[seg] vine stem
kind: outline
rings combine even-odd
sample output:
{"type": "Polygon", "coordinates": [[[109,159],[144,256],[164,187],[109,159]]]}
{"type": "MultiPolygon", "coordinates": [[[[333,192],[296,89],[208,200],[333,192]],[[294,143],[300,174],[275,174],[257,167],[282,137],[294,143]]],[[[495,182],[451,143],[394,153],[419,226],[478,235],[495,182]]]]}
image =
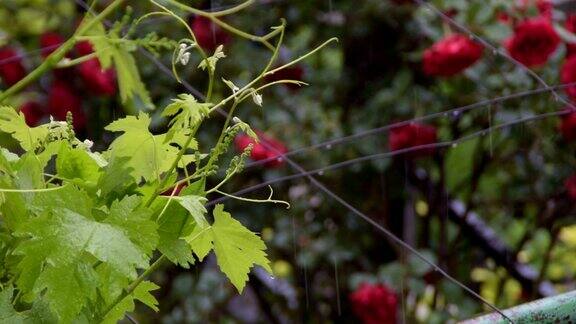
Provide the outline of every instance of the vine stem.
{"type": "Polygon", "coordinates": [[[147,269],[134,281],[130,284],[118,298],[106,308],[98,322],[99,322],[115,307],[125,298],[131,294],[139,285],[141,283],[152,273],[158,269],[167,259],[165,255],[162,255],[147,269]]]}
{"type": "Polygon", "coordinates": [[[168,0],[169,3],[182,10],[190,13],[210,19],[211,21],[227,31],[252,41],[260,42],[273,52],[275,47],[267,41],[278,32],[274,31],[264,36],[259,36],[248,33],[238,29],[226,23],[217,17],[229,15],[237,12],[246,8],[252,4],[253,0],[248,0],[241,4],[230,9],[216,12],[208,12],[185,5],[175,0],[168,0]]]}
{"type": "Polygon", "coordinates": [[[122,4],[125,0],[115,0],[93,19],[84,24],[79,27],[72,37],[71,37],[46,58],[46,60],[25,77],[8,89],[0,94],[0,103],[4,101],[11,96],[17,93],[33,82],[40,78],[42,75],[55,66],[63,59],[68,51],[73,47],[77,40],[76,37],[80,36],[85,33],[95,25],[100,22],[109,15],[122,4]]]}

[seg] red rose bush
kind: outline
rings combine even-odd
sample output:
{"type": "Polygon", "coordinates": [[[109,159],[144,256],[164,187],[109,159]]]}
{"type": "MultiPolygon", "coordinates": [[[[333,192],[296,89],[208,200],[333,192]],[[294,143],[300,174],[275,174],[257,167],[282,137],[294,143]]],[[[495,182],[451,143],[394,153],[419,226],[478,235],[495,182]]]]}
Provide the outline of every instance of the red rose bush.
{"type": "Polygon", "coordinates": [[[482,46],[465,35],[455,34],[447,37],[439,41],[434,44],[424,52],[423,61],[424,72],[429,75],[434,76],[452,76],[461,72],[474,64],[481,58],[483,50],[482,46]]]}
{"type": "Polygon", "coordinates": [[[363,324],[395,324],[397,321],[397,309],[398,299],[395,292],[389,287],[383,284],[374,284],[362,283],[350,296],[353,311],[356,316],[361,319],[363,324]]]}

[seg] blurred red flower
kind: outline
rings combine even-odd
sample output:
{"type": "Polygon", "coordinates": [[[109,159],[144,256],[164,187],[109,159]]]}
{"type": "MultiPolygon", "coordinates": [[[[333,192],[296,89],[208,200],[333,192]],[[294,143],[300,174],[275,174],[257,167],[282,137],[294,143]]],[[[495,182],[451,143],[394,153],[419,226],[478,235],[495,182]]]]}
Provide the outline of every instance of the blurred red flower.
{"type": "Polygon", "coordinates": [[[41,53],[43,58],[47,57],[51,54],[61,45],[65,42],[65,38],[59,34],[54,32],[46,32],[41,35],[40,38],[41,53]]]}
{"type": "MultiPolygon", "coordinates": [[[[412,123],[393,128],[390,132],[389,141],[390,150],[395,151],[412,147],[436,143],[437,141],[437,129],[433,126],[416,123],[412,123]]],[[[408,154],[411,157],[416,157],[430,154],[434,152],[433,148],[428,148],[415,151],[408,154]]]]}
{"type": "Polygon", "coordinates": [[[267,136],[258,131],[259,143],[247,135],[243,134],[236,136],[235,143],[236,149],[241,153],[251,143],[253,146],[250,156],[251,160],[258,161],[272,159],[264,164],[269,167],[279,167],[283,162],[277,158],[281,157],[279,153],[285,154],[287,150],[283,143],[267,136]],[[265,143],[276,150],[271,149],[262,143],[265,143]]]}
{"type": "MultiPolygon", "coordinates": [[[[567,58],[564,63],[561,69],[561,76],[560,74],[561,83],[565,84],[572,83],[576,82],[576,55],[567,58]]],[[[576,86],[573,86],[565,88],[566,93],[573,99],[576,99],[576,86]]]]}
{"type": "Polygon", "coordinates": [[[483,50],[481,45],[464,35],[458,34],[453,34],[437,42],[425,51],[423,57],[423,69],[426,74],[436,76],[451,76],[461,72],[475,63],[481,58],[483,50]]]}
{"type": "Polygon", "coordinates": [[[12,86],[26,76],[26,71],[23,65],[22,60],[15,49],[8,47],[0,48],[0,76],[5,84],[8,86],[12,86]]]}
{"type": "MultiPolygon", "coordinates": [[[[295,80],[302,81],[304,74],[304,69],[298,65],[294,65],[296,66],[291,66],[269,75],[265,77],[266,82],[271,82],[283,80],[295,80]]],[[[289,89],[293,91],[300,89],[301,87],[295,84],[287,83],[286,82],[285,86],[289,89]]]]}
{"type": "Polygon", "coordinates": [[[220,45],[225,45],[229,43],[231,39],[229,34],[224,30],[217,25],[213,23],[210,19],[202,16],[197,16],[190,18],[193,21],[190,24],[195,36],[198,43],[203,49],[210,52],[209,55],[220,45]]]}
{"type": "Polygon", "coordinates": [[[521,63],[529,67],[539,66],[544,64],[555,51],[560,43],[560,39],[554,28],[548,19],[541,17],[528,19],[516,25],[513,36],[505,42],[505,46],[512,57],[521,63]]]}
{"type": "Polygon", "coordinates": [[[82,63],[78,67],[78,71],[87,89],[97,95],[106,96],[112,96],[116,94],[116,75],[114,69],[111,68],[107,69],[102,69],[100,62],[97,58],[94,58],[82,63]]]}
{"type": "Polygon", "coordinates": [[[81,41],[76,43],[75,48],[79,56],[83,56],[88,55],[94,52],[94,50],[92,44],[88,41],[81,41]]]}
{"type": "Polygon", "coordinates": [[[553,18],[552,17],[553,9],[553,3],[549,0],[536,0],[536,5],[540,14],[545,17],[549,19],[553,18]]]}
{"type": "Polygon", "coordinates": [[[350,295],[350,299],[353,311],[356,315],[365,324],[395,324],[397,320],[397,297],[395,291],[383,284],[374,284],[362,283],[357,290],[350,295]]]}
{"type": "Polygon", "coordinates": [[[33,101],[29,101],[20,106],[20,111],[24,114],[25,118],[26,124],[31,127],[37,126],[39,122],[46,114],[42,105],[37,102],[33,101]]]}
{"type": "Polygon", "coordinates": [[[573,112],[562,116],[561,121],[560,127],[560,131],[562,135],[566,141],[575,141],[576,139],[576,112],[573,112]]]}
{"type": "Polygon", "coordinates": [[[66,120],[66,115],[69,110],[72,114],[73,118],[73,125],[76,130],[80,130],[84,128],[86,124],[86,117],[82,108],[82,102],[80,97],[76,93],[74,88],[65,81],[55,80],[52,84],[49,91],[48,102],[48,111],[51,116],[60,121],[66,120]]]}
{"type": "Polygon", "coordinates": [[[576,200],[576,173],[565,180],[564,185],[564,186],[567,191],[568,195],[571,199],[576,200]]]}
{"type": "MultiPolygon", "coordinates": [[[[567,19],[565,24],[565,28],[573,34],[576,34],[576,16],[574,13],[573,15],[569,15],[567,19]]],[[[576,54],[576,43],[567,43],[566,46],[566,57],[570,57],[576,54]]]]}

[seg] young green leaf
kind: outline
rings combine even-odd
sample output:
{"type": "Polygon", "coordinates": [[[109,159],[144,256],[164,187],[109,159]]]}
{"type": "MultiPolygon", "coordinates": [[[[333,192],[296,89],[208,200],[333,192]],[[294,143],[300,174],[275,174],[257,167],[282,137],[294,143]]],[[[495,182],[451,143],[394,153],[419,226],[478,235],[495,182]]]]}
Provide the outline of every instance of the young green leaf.
{"type": "Polygon", "coordinates": [[[106,324],[115,324],[124,318],[126,313],[135,310],[135,299],[140,301],[155,311],[158,311],[158,303],[154,296],[149,292],[159,289],[160,287],[149,281],[142,281],[131,294],[127,296],[108,313],[101,323],[106,324]]]}
{"type": "Polygon", "coordinates": [[[202,69],[202,70],[206,70],[207,69],[213,73],[215,71],[217,62],[222,58],[225,58],[226,56],[223,51],[223,45],[219,45],[215,50],[214,54],[211,56],[201,61],[198,67],[202,69]]]}
{"type": "Polygon", "coordinates": [[[173,141],[181,146],[186,140],[188,135],[187,132],[191,131],[193,127],[199,125],[209,114],[212,104],[208,103],[200,103],[191,94],[180,94],[178,99],[172,99],[173,102],[164,109],[162,116],[172,118],[169,124],[171,126],[167,134],[167,139],[173,141]],[[186,135],[179,139],[177,135],[186,135]]]}
{"type": "Polygon", "coordinates": [[[270,263],[265,252],[266,247],[263,241],[257,235],[246,228],[239,222],[231,217],[229,213],[224,211],[223,205],[218,204],[213,211],[215,222],[210,228],[204,229],[196,229],[186,238],[192,247],[193,251],[200,259],[204,258],[212,245],[214,249],[220,269],[224,272],[240,293],[242,291],[248,278],[248,274],[253,265],[259,265],[272,274],[270,263]]]}
{"type": "Polygon", "coordinates": [[[178,153],[178,149],[165,141],[166,135],[154,135],[148,130],[151,120],[147,114],[141,112],[138,117],[130,116],[117,120],[109,125],[104,129],[115,132],[124,132],[111,145],[108,153],[109,159],[120,158],[128,158],[125,166],[132,169],[131,174],[138,183],[142,177],[147,180],[159,179],[161,174],[169,170],[178,153]]]}
{"type": "Polygon", "coordinates": [[[196,226],[202,229],[209,225],[204,215],[207,211],[204,205],[206,203],[207,199],[203,197],[194,195],[188,195],[186,196],[176,196],[171,198],[174,199],[183,207],[187,210],[196,222],[196,226]]]}
{"type": "Polygon", "coordinates": [[[72,180],[77,179],[82,181],[76,181],[77,184],[85,185],[90,187],[94,187],[100,177],[100,168],[94,159],[90,156],[86,150],[77,148],[71,148],[67,143],[63,143],[56,159],[56,168],[59,176],[65,179],[72,180]]]}
{"type": "Polygon", "coordinates": [[[19,142],[23,149],[27,151],[33,150],[40,146],[41,144],[46,138],[49,133],[48,129],[44,126],[33,127],[29,127],[26,123],[24,115],[22,112],[18,112],[10,106],[0,106],[0,131],[10,134],[15,139],[19,142]]]}

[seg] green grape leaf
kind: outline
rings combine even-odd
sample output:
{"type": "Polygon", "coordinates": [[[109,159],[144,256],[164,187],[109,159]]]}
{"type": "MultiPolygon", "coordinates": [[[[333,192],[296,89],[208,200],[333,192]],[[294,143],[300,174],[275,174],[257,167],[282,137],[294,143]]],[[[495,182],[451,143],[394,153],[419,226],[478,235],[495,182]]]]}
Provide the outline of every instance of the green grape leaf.
{"type": "Polygon", "coordinates": [[[188,236],[185,239],[192,249],[194,253],[198,258],[201,262],[205,258],[212,249],[213,248],[212,235],[210,231],[211,227],[207,227],[203,229],[198,228],[200,227],[195,227],[192,233],[188,236]]]}
{"type": "Polygon", "coordinates": [[[154,135],[148,130],[151,120],[147,114],[141,112],[138,117],[134,116],[130,116],[117,120],[109,125],[104,129],[115,132],[123,132],[123,134],[114,140],[108,152],[111,158],[109,160],[116,158],[129,158],[125,166],[132,169],[131,174],[138,183],[142,177],[148,181],[160,178],[161,174],[169,170],[178,153],[178,149],[165,141],[165,135],[154,135]]]}
{"type": "Polygon", "coordinates": [[[195,221],[197,226],[202,229],[209,225],[204,215],[207,211],[204,205],[207,201],[207,199],[203,197],[194,195],[188,195],[186,196],[175,196],[171,198],[175,200],[183,207],[188,211],[195,221]]]}
{"type": "Polygon", "coordinates": [[[194,259],[189,244],[182,238],[189,234],[193,228],[193,218],[189,216],[189,212],[172,199],[170,202],[164,200],[160,201],[156,204],[157,208],[161,210],[168,202],[168,205],[162,216],[158,221],[160,225],[158,231],[160,238],[158,248],[170,261],[185,268],[189,268],[189,265],[194,263],[194,259]]]}
{"type": "Polygon", "coordinates": [[[144,84],[141,79],[134,57],[130,53],[129,51],[124,48],[117,45],[112,45],[111,54],[113,57],[114,63],[117,73],[121,99],[125,103],[130,99],[136,96],[148,107],[152,109],[153,105],[150,96],[144,84]]]}
{"type": "Polygon", "coordinates": [[[25,238],[16,248],[14,254],[23,256],[17,267],[20,273],[18,280],[18,287],[28,294],[31,290],[36,294],[43,292],[47,302],[63,322],[69,321],[74,318],[93,294],[97,286],[96,275],[92,267],[93,261],[97,260],[109,265],[124,276],[132,279],[136,277],[136,267],[145,268],[148,264],[146,256],[124,233],[122,229],[112,225],[100,223],[67,209],[61,208],[51,210],[31,220],[16,231],[14,235],[25,238]]]}
{"type": "Polygon", "coordinates": [[[155,311],[158,311],[158,303],[154,296],[149,292],[159,289],[159,286],[149,281],[144,281],[138,285],[132,293],[127,296],[111,310],[106,315],[102,322],[105,324],[115,324],[119,321],[124,318],[126,313],[134,310],[135,306],[134,300],[138,300],[146,305],[155,311]]]}
{"type": "Polygon", "coordinates": [[[30,210],[40,215],[43,211],[52,209],[65,208],[81,215],[89,217],[93,206],[91,199],[86,192],[72,185],[66,185],[58,190],[35,193],[33,202],[30,206],[30,210]]]}
{"type": "Polygon", "coordinates": [[[248,274],[253,265],[261,265],[267,272],[272,273],[270,263],[265,252],[266,246],[259,236],[249,230],[236,220],[231,217],[230,213],[224,211],[223,206],[220,204],[215,207],[213,213],[215,221],[213,225],[206,229],[195,229],[186,239],[192,247],[193,251],[200,259],[204,258],[210,249],[211,244],[214,249],[219,267],[226,275],[239,292],[242,291],[248,278],[248,274]]]}
{"type": "Polygon", "coordinates": [[[123,197],[125,192],[132,186],[135,186],[132,180],[132,176],[131,175],[134,169],[128,166],[130,158],[125,156],[126,157],[118,157],[111,160],[105,168],[98,182],[97,187],[102,197],[109,197],[112,199],[123,197]]]}
{"type": "Polygon", "coordinates": [[[175,125],[180,128],[187,129],[192,125],[195,125],[199,123],[209,114],[212,104],[208,103],[200,103],[190,94],[180,94],[177,99],[172,99],[173,102],[164,109],[162,116],[167,117],[174,116],[180,113],[178,116],[170,121],[170,125],[175,125]]]}
{"type": "Polygon", "coordinates": [[[58,322],[57,317],[51,312],[47,303],[41,298],[34,301],[30,310],[19,312],[16,311],[11,303],[12,297],[14,294],[14,288],[11,286],[6,286],[0,293],[0,323],[12,324],[37,323],[54,323],[58,322]]]}
{"type": "Polygon", "coordinates": [[[25,322],[25,316],[17,312],[14,308],[11,302],[13,295],[14,291],[13,287],[5,287],[0,293],[0,323],[8,323],[19,324],[25,322]]]}
{"type": "Polygon", "coordinates": [[[157,224],[151,220],[152,214],[152,210],[145,208],[138,208],[141,202],[141,197],[137,196],[128,196],[120,201],[114,201],[110,208],[109,215],[104,222],[123,229],[125,234],[129,237],[131,241],[137,245],[143,253],[150,257],[158,243],[157,224]]]}
{"type": "Polygon", "coordinates": [[[22,112],[18,112],[10,106],[0,106],[0,131],[10,134],[14,139],[18,141],[24,150],[28,151],[36,149],[48,135],[49,131],[45,126],[29,127],[26,123],[24,115],[22,112]]]}
{"type": "Polygon", "coordinates": [[[50,309],[54,311],[59,317],[61,322],[68,323],[74,319],[82,309],[86,303],[86,296],[91,300],[95,299],[97,284],[97,279],[95,271],[90,264],[80,263],[74,263],[70,264],[58,264],[46,267],[39,276],[34,287],[34,291],[38,294],[45,290],[44,297],[48,302],[50,309]]]}
{"type": "Polygon", "coordinates": [[[72,180],[77,179],[82,180],[87,186],[95,186],[100,177],[100,167],[94,159],[90,156],[86,150],[71,147],[65,143],[63,143],[56,159],[56,168],[58,175],[65,179],[72,180]]]}

